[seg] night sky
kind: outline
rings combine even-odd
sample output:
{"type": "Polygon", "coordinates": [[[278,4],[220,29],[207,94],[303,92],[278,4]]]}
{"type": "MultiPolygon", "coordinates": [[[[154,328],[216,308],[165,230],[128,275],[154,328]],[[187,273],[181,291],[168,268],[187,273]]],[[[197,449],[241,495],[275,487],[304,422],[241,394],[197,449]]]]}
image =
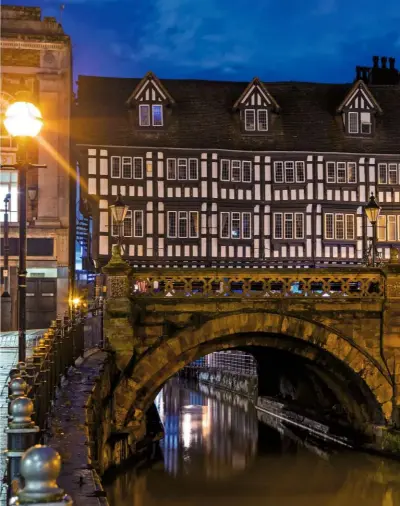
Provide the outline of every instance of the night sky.
{"type": "Polygon", "coordinates": [[[65,7],[61,16],[60,3],[52,0],[6,2],[7,3],[42,7],[44,15],[61,18],[64,29],[72,38],[76,79],[79,74],[128,77],[140,77],[150,70],[161,78],[190,78],[247,81],[256,76],[266,81],[285,81],[352,82],[356,65],[371,65],[373,55],[398,56],[400,66],[400,0],[71,0],[64,3],[65,7]]]}

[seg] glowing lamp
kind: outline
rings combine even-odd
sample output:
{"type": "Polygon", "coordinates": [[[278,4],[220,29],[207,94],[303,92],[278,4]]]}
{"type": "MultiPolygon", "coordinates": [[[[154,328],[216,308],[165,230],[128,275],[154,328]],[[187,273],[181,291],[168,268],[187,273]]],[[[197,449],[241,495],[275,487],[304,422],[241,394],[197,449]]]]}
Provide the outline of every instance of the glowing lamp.
{"type": "Polygon", "coordinates": [[[376,224],[377,221],[380,214],[381,208],[377,202],[376,201],[375,197],[372,192],[369,200],[364,209],[366,214],[369,221],[372,225],[376,224]]]}
{"type": "Polygon", "coordinates": [[[11,104],[7,109],[5,113],[4,125],[9,134],[14,137],[36,137],[39,133],[43,125],[43,119],[40,111],[36,106],[29,102],[18,101],[11,104]]]}
{"type": "Polygon", "coordinates": [[[126,216],[127,212],[129,208],[127,205],[125,205],[120,194],[118,194],[116,200],[114,204],[110,206],[114,222],[118,225],[122,224],[126,216]]]}
{"type": "Polygon", "coordinates": [[[77,298],[77,297],[73,299],[72,302],[75,307],[78,307],[80,303],[80,298],[77,298]]]}

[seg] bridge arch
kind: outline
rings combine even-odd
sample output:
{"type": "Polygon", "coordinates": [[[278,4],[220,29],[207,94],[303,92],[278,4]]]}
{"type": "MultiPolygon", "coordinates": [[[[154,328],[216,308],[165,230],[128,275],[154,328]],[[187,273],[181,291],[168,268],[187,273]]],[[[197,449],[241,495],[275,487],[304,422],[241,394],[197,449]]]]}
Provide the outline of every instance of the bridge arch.
{"type": "Polygon", "coordinates": [[[201,324],[188,326],[180,330],[170,337],[163,338],[160,343],[147,351],[136,363],[130,374],[125,374],[116,387],[113,394],[115,428],[122,431],[127,430],[137,414],[141,414],[146,411],[165,382],[183,367],[198,358],[214,351],[247,346],[264,346],[288,350],[315,362],[326,363],[327,357],[329,362],[339,366],[332,371],[344,385],[349,384],[356,386],[364,400],[366,408],[362,413],[354,413],[359,424],[382,424],[390,420],[392,412],[392,400],[393,390],[389,376],[377,360],[360,348],[354,342],[337,331],[319,322],[311,321],[290,315],[258,311],[240,312],[221,315],[201,324]]]}

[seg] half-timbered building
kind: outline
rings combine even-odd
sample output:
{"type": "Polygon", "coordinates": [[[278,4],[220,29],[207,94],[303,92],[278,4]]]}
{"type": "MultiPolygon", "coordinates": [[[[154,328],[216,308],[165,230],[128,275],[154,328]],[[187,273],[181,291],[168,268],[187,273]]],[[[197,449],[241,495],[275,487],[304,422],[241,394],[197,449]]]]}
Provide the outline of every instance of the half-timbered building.
{"type": "Polygon", "coordinates": [[[400,97],[399,74],[392,59],[374,57],[372,68],[358,67],[355,82],[348,84],[329,84],[294,82],[267,83],[255,78],[249,83],[159,79],[150,72],[140,79],[79,76],[75,136],[79,154],[83,193],[90,203],[93,219],[93,258],[101,264],[109,258],[118,231],[108,209],[119,193],[129,208],[123,227],[124,254],[133,266],[320,266],[364,263],[372,232],[362,208],[373,192],[383,209],[378,224],[378,247],[383,259],[389,259],[390,247],[400,246],[400,97]]]}

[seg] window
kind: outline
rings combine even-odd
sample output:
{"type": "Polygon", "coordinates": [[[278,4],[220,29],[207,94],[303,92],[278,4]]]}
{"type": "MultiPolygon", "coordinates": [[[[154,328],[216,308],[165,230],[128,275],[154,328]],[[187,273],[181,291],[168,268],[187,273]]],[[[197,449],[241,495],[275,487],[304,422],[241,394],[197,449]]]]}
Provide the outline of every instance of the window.
{"type": "Polygon", "coordinates": [[[119,225],[115,222],[114,221],[113,215],[111,213],[111,235],[114,237],[118,237],[121,225],[119,225]]]}
{"type": "Polygon", "coordinates": [[[229,181],[230,179],[230,161],[228,160],[221,160],[221,180],[224,181],[229,181]]]}
{"type": "MultiPolygon", "coordinates": [[[[18,172],[15,170],[10,170],[2,169],[0,173],[0,204],[3,210],[4,208],[4,200],[7,194],[11,195],[9,206],[9,210],[8,217],[9,222],[18,222],[18,172]]],[[[4,218],[4,212],[0,211],[0,221],[3,222],[4,218]]]]}
{"type": "Polygon", "coordinates": [[[120,178],[121,176],[121,157],[117,156],[112,156],[111,159],[111,178],[120,178]]]}
{"type": "Polygon", "coordinates": [[[334,215],[329,213],[330,214],[325,214],[325,238],[328,239],[334,239],[334,215]]]}
{"type": "Polygon", "coordinates": [[[178,214],[178,234],[179,238],[187,238],[188,234],[188,223],[187,212],[185,211],[180,211],[178,214]]]}
{"type": "Polygon", "coordinates": [[[187,180],[187,159],[178,159],[178,180],[187,180]]]}
{"type": "Polygon", "coordinates": [[[190,221],[190,225],[189,234],[190,238],[198,238],[199,236],[199,213],[196,211],[190,211],[189,214],[190,221]]]}
{"type": "Polygon", "coordinates": [[[284,182],[283,163],[284,162],[275,162],[274,164],[275,182],[279,183],[284,182]]]}
{"type": "Polygon", "coordinates": [[[282,239],[283,237],[283,228],[282,217],[282,213],[274,213],[274,238],[277,239],[282,239]]]}
{"type": "Polygon", "coordinates": [[[122,177],[125,178],[132,179],[132,158],[130,157],[122,157],[122,177]]]}
{"type": "Polygon", "coordinates": [[[387,164],[385,163],[381,163],[379,164],[378,165],[378,183],[381,184],[387,184],[387,164]]]}
{"type": "Polygon", "coordinates": [[[189,159],[189,180],[197,180],[198,178],[198,160],[196,159],[189,159]]]}
{"type": "Polygon", "coordinates": [[[348,115],[348,132],[351,133],[358,133],[359,129],[358,128],[358,112],[349,112],[348,115]]]}
{"type": "Polygon", "coordinates": [[[171,238],[197,238],[199,235],[199,213],[196,211],[168,211],[168,237],[171,238]]]}
{"type": "Polygon", "coordinates": [[[139,125],[142,126],[150,126],[150,106],[141,104],[140,106],[139,104],[139,125]]]}
{"type": "Polygon", "coordinates": [[[231,181],[234,182],[240,182],[241,180],[241,162],[235,160],[231,162],[231,181]]]}
{"type": "Polygon", "coordinates": [[[396,241],[397,236],[396,231],[396,216],[392,215],[388,215],[387,218],[387,240],[390,241],[396,241]]]}
{"type": "Polygon", "coordinates": [[[126,214],[126,216],[123,222],[123,236],[126,237],[132,237],[132,210],[128,210],[126,214]]]}
{"type": "Polygon", "coordinates": [[[361,126],[361,133],[364,134],[370,134],[372,129],[371,120],[371,113],[367,112],[361,112],[360,116],[361,126]]]}
{"type": "Polygon", "coordinates": [[[251,171],[252,165],[250,161],[244,161],[242,162],[243,172],[243,182],[251,182],[252,180],[252,175],[251,171]]]}
{"type": "Polygon", "coordinates": [[[134,160],[134,179],[143,179],[143,158],[137,157],[135,157],[134,160]]]}
{"type": "Polygon", "coordinates": [[[236,239],[240,238],[240,213],[236,212],[232,213],[231,214],[231,234],[232,238],[236,238],[236,239]]]}
{"type": "Polygon", "coordinates": [[[143,237],[144,233],[143,234],[144,229],[143,222],[143,211],[139,211],[138,210],[134,211],[134,237],[143,237]]]}
{"type": "Polygon", "coordinates": [[[267,131],[268,129],[268,111],[265,109],[261,109],[257,111],[258,125],[258,131],[267,131]]]}
{"type": "Polygon", "coordinates": [[[377,226],[377,237],[378,241],[393,241],[400,242],[400,215],[380,215],[378,219],[377,226]]]}
{"type": "Polygon", "coordinates": [[[170,180],[175,180],[176,178],[176,160],[174,159],[169,158],[168,160],[167,158],[167,179],[170,180]]]}
{"type": "Polygon", "coordinates": [[[254,131],[255,129],[255,110],[251,110],[247,109],[245,111],[245,130],[248,131],[254,131]]]}
{"type": "Polygon", "coordinates": [[[304,213],[274,213],[274,239],[303,239],[304,235],[304,213]]]}
{"type": "Polygon", "coordinates": [[[293,183],[294,181],[294,162],[285,162],[285,175],[286,183],[293,183]]]}
{"type": "Polygon", "coordinates": [[[389,184],[397,184],[398,182],[398,171],[397,164],[389,164],[388,168],[389,170],[389,176],[388,180],[389,184]]]}
{"type": "Polygon", "coordinates": [[[356,163],[352,162],[348,162],[347,167],[348,182],[351,183],[355,183],[357,182],[356,167],[356,163]]]}
{"type": "Polygon", "coordinates": [[[296,165],[296,182],[301,183],[301,182],[305,182],[305,169],[304,162],[300,161],[297,161],[295,165],[296,165]]]}
{"type": "Polygon", "coordinates": [[[344,162],[337,162],[337,183],[345,183],[347,182],[346,171],[346,163],[344,162]]]}
{"type": "Polygon", "coordinates": [[[152,105],[152,114],[153,126],[162,126],[163,124],[162,105],[152,105]]]}
{"type": "Polygon", "coordinates": [[[220,234],[221,238],[229,238],[230,236],[230,213],[228,212],[222,212],[220,216],[220,227],[221,229],[220,234]]]}
{"type": "Polygon", "coordinates": [[[231,212],[233,213],[225,212],[220,212],[220,237],[226,239],[232,238],[235,239],[251,239],[252,235],[251,226],[252,228],[251,222],[252,218],[250,212],[231,212]]]}
{"type": "Polygon", "coordinates": [[[243,239],[250,239],[251,237],[251,213],[245,212],[246,213],[242,213],[242,235],[243,239]]]}
{"type": "Polygon", "coordinates": [[[168,237],[171,238],[176,238],[177,236],[177,213],[173,211],[167,213],[168,215],[168,237]]]}
{"type": "Polygon", "coordinates": [[[327,168],[327,182],[330,183],[335,183],[336,179],[335,162],[327,162],[326,166],[327,168]]]}
{"type": "Polygon", "coordinates": [[[341,213],[337,214],[329,213],[325,213],[325,239],[348,240],[355,240],[355,216],[352,214],[347,214],[345,215],[341,213]]]}
{"type": "Polygon", "coordinates": [[[381,215],[378,217],[377,228],[377,237],[378,241],[386,241],[386,215],[381,215]]]}

